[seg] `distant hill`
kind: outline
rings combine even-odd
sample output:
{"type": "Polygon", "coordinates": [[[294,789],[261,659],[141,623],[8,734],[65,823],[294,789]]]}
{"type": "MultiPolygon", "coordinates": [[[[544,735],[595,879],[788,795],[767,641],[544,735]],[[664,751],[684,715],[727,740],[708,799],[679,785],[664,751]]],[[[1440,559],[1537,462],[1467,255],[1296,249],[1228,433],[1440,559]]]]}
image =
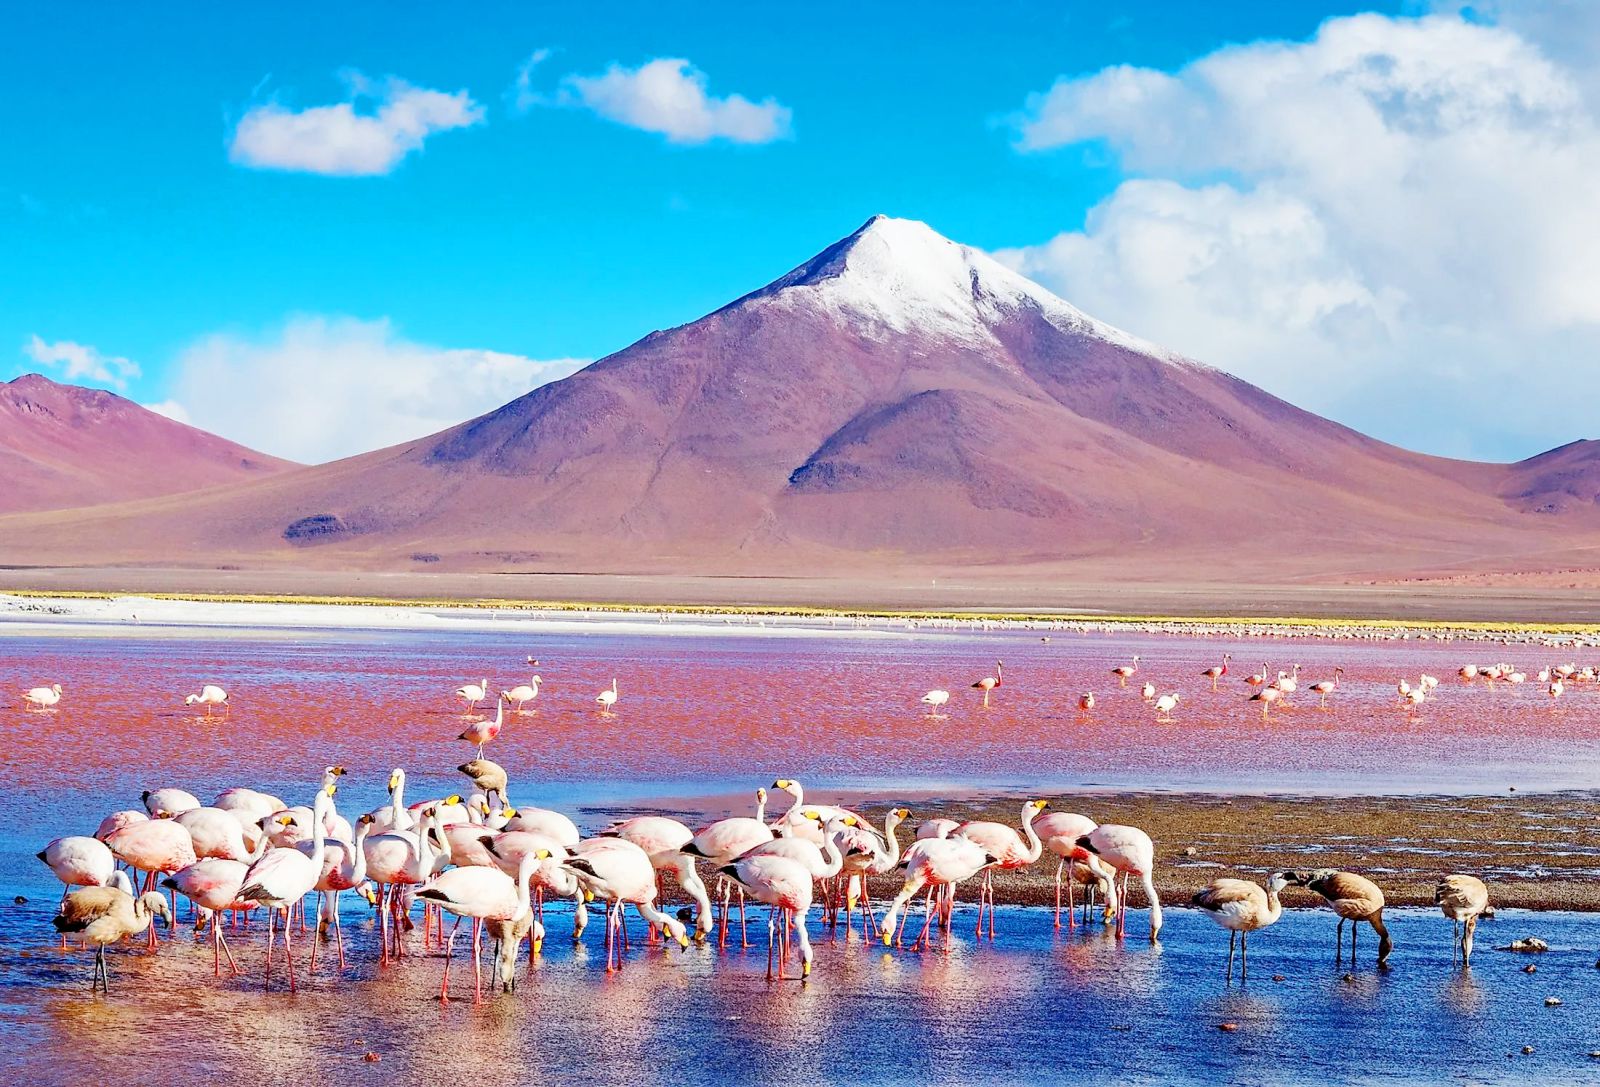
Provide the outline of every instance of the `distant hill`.
{"type": "Polygon", "coordinates": [[[160,415],[111,392],[58,383],[35,373],[0,383],[0,513],[59,509],[152,497],[265,477],[296,465],[254,451],[160,415]]]}
{"type": "Polygon", "coordinates": [[[322,568],[775,573],[1071,567],[1107,577],[1200,579],[1315,578],[1525,561],[1588,544],[1600,529],[1600,455],[1584,444],[1510,467],[1412,454],[1300,409],[1224,372],[1187,360],[1097,321],[980,252],[949,241],[921,223],[877,217],[774,282],[695,322],[651,335],[573,375],[442,433],[373,453],[184,499],[153,500],[129,508],[0,520],[0,561],[231,563],[322,568]],[[204,535],[175,530],[172,515],[180,507],[207,523],[204,535]]]}

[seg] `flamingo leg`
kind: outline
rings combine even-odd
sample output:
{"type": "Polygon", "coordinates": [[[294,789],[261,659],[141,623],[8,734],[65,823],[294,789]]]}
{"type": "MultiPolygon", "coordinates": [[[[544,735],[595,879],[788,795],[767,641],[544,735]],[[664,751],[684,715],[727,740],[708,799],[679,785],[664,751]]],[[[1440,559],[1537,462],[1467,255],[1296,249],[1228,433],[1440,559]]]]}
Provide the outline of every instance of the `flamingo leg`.
{"type": "Polygon", "coordinates": [[[441,984],[440,999],[441,1004],[448,1004],[450,999],[449,994],[449,972],[453,955],[453,945],[456,934],[453,929],[446,943],[446,951],[443,975],[441,984]]]}
{"type": "Polygon", "coordinates": [[[768,934],[768,951],[766,980],[770,982],[773,978],[774,951],[776,942],[775,919],[775,907],[769,907],[768,934]]]}
{"type": "Polygon", "coordinates": [[[746,902],[744,893],[742,887],[739,887],[738,893],[741,927],[741,948],[747,948],[750,946],[746,924],[746,902]]]}
{"type": "Polygon", "coordinates": [[[482,998],[481,981],[481,919],[475,917],[472,932],[475,987],[474,1003],[480,1003],[482,998]]]}
{"type": "Polygon", "coordinates": [[[231,954],[231,950],[228,945],[226,940],[219,927],[214,931],[223,953],[230,965],[230,976],[238,976],[241,972],[231,954]]]}
{"type": "Polygon", "coordinates": [[[1238,934],[1239,933],[1230,931],[1230,939],[1229,954],[1227,968],[1227,979],[1231,983],[1233,965],[1235,954],[1235,946],[1238,934]]]}
{"type": "Polygon", "coordinates": [[[284,941],[285,957],[288,973],[290,993],[296,992],[296,984],[294,964],[292,952],[292,925],[287,907],[284,912],[284,941]]]}
{"type": "Polygon", "coordinates": [[[1241,984],[1247,979],[1248,969],[1248,932],[1241,932],[1240,937],[1241,965],[1241,984]]]}
{"type": "Polygon", "coordinates": [[[269,908],[267,912],[268,922],[268,934],[266,960],[265,985],[270,990],[271,967],[274,947],[274,941],[275,911],[269,908]]]}
{"type": "MultiPolygon", "coordinates": [[[[320,932],[311,938],[311,950],[308,963],[308,976],[314,973],[316,962],[320,932]]],[[[318,904],[319,930],[322,917],[325,910],[325,902],[326,892],[318,891],[318,904]]],[[[303,924],[302,931],[306,931],[303,924]]]]}

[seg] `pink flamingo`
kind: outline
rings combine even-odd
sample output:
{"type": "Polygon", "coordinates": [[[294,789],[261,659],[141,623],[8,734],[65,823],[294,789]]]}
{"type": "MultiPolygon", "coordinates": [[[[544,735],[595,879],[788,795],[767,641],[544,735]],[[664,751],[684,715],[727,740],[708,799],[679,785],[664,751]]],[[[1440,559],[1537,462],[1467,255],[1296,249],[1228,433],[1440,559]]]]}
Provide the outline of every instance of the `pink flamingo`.
{"type": "Polygon", "coordinates": [[[1110,669],[1111,674],[1118,678],[1120,687],[1126,687],[1128,679],[1137,673],[1140,659],[1139,655],[1134,655],[1130,664],[1116,666],[1110,669]]]}
{"type": "Polygon", "coordinates": [[[268,909],[268,941],[266,961],[266,982],[269,987],[274,933],[272,911],[281,911],[283,918],[283,936],[290,991],[294,992],[296,987],[292,945],[292,928],[289,908],[298,903],[315,888],[321,877],[326,846],[325,820],[332,800],[327,791],[318,791],[314,802],[312,825],[313,847],[309,855],[297,849],[278,848],[270,850],[252,864],[246,873],[238,897],[243,900],[256,902],[268,909]]]}
{"type": "Polygon", "coordinates": [[[1337,689],[1339,677],[1343,675],[1344,671],[1343,667],[1336,667],[1333,678],[1309,685],[1308,690],[1318,695],[1320,700],[1320,709],[1327,710],[1327,697],[1337,689]]]}
{"type": "Polygon", "coordinates": [[[226,956],[232,976],[237,976],[240,971],[226,943],[220,916],[224,911],[253,909],[257,903],[240,898],[239,894],[250,865],[228,858],[207,857],[173,874],[161,882],[161,886],[182,894],[203,911],[197,928],[209,922],[211,926],[214,958],[214,976],[220,976],[220,961],[226,956]]]}
{"type": "MultiPolygon", "coordinates": [[[[976,842],[961,836],[920,839],[904,853],[898,866],[906,872],[904,884],[887,911],[882,928],[882,939],[885,945],[898,942],[901,937],[896,922],[906,903],[923,887],[939,888],[939,910],[948,948],[955,886],[997,861],[976,842]]],[[[926,918],[922,933],[912,945],[914,950],[928,947],[929,931],[934,913],[932,897],[927,902],[926,918]]]]}
{"type": "Polygon", "coordinates": [[[980,689],[983,693],[983,705],[986,709],[990,703],[990,695],[992,691],[1003,685],[1003,662],[997,660],[995,675],[990,677],[985,677],[970,685],[972,689],[980,689]]]}
{"type": "Polygon", "coordinates": [[[781,981],[787,955],[789,929],[793,926],[800,952],[802,981],[808,978],[812,968],[813,955],[805,920],[813,900],[814,884],[811,872],[802,864],[787,857],[767,854],[745,857],[719,868],[719,873],[769,908],[769,927],[767,981],[774,980],[774,949],[778,954],[778,977],[781,981]]]}
{"type": "Polygon", "coordinates": [[[1076,844],[1094,854],[1123,877],[1117,893],[1118,900],[1116,934],[1119,938],[1124,935],[1127,905],[1127,886],[1129,874],[1138,875],[1150,902],[1150,942],[1156,943],[1162,923],[1162,910],[1153,882],[1154,845],[1148,834],[1136,827],[1106,823],[1078,839],[1076,844]]]}
{"type": "Polygon", "coordinates": [[[974,821],[961,824],[954,833],[977,843],[995,860],[984,868],[979,900],[979,910],[975,935],[982,935],[984,907],[987,902],[989,910],[989,937],[994,938],[995,910],[991,876],[995,869],[1018,869],[1026,867],[1037,861],[1042,854],[1042,842],[1033,825],[1034,821],[1047,805],[1047,801],[1037,798],[1024,804],[1020,813],[1021,832],[1005,824],[988,821],[974,821]]]}
{"type": "MultiPolygon", "coordinates": [[[[435,903],[441,908],[459,917],[471,917],[474,922],[472,930],[475,985],[475,1001],[481,1000],[481,928],[483,922],[514,922],[531,912],[530,882],[539,863],[553,856],[547,849],[539,849],[524,856],[518,866],[517,877],[513,879],[498,868],[477,866],[453,868],[442,873],[417,893],[417,897],[435,903]]],[[[449,971],[456,933],[453,929],[448,939],[440,995],[441,1003],[449,1003],[449,971]]],[[[543,927],[534,921],[533,938],[539,941],[543,936],[543,927]]]]}
{"type": "Polygon", "coordinates": [[[1221,664],[1212,666],[1201,673],[1203,677],[1210,680],[1213,692],[1217,691],[1219,680],[1228,673],[1228,664],[1231,660],[1231,655],[1225,653],[1221,664]]]}
{"type": "Polygon", "coordinates": [[[496,716],[492,721],[484,720],[474,721],[459,735],[457,739],[477,744],[477,758],[483,758],[485,745],[496,738],[502,731],[505,699],[503,695],[497,698],[496,716]]]}
{"type": "Polygon", "coordinates": [[[1275,687],[1263,687],[1249,697],[1248,701],[1261,703],[1263,720],[1268,717],[1270,708],[1283,697],[1283,692],[1275,687]]]}
{"type": "Polygon", "coordinates": [[[623,911],[631,903],[650,926],[659,928],[664,937],[677,941],[681,947],[687,948],[689,941],[683,923],[660,912],[655,905],[656,891],[655,869],[642,849],[623,839],[592,839],[593,847],[580,856],[568,858],[561,866],[573,873],[586,889],[607,901],[607,973],[621,968],[622,961],[620,941],[624,922],[623,911]]]}
{"type": "MultiPolygon", "coordinates": [[[[1092,853],[1077,844],[1079,838],[1094,831],[1098,824],[1093,820],[1080,814],[1065,812],[1051,812],[1036,819],[1032,827],[1042,840],[1045,848],[1060,858],[1055,877],[1056,888],[1055,927],[1060,928],[1063,874],[1068,864],[1084,864],[1109,890],[1106,903],[1107,918],[1111,916],[1116,907],[1115,893],[1111,881],[1111,871],[1092,853]]],[[[1068,928],[1075,926],[1073,887],[1079,880],[1069,877],[1067,885],[1068,928]]]]}
{"type": "MultiPolygon", "coordinates": [[[[689,856],[706,859],[719,871],[734,858],[775,836],[773,829],[765,823],[766,789],[757,789],[756,815],[752,817],[732,817],[717,821],[698,832],[681,851],[689,856]]],[[[723,878],[720,883],[721,900],[719,946],[726,947],[730,895],[738,882],[723,878]]],[[[742,946],[749,946],[745,925],[745,900],[743,890],[739,890],[742,946]]]]}
{"type": "MultiPolygon", "coordinates": [[[[154,889],[157,873],[173,873],[195,863],[197,859],[189,831],[172,819],[155,819],[140,823],[132,823],[108,835],[104,840],[115,856],[136,870],[145,874],[141,891],[148,893],[154,889]]],[[[156,946],[155,926],[148,929],[149,947],[156,946]]],[[[173,914],[168,914],[169,927],[176,923],[173,914]]]]}

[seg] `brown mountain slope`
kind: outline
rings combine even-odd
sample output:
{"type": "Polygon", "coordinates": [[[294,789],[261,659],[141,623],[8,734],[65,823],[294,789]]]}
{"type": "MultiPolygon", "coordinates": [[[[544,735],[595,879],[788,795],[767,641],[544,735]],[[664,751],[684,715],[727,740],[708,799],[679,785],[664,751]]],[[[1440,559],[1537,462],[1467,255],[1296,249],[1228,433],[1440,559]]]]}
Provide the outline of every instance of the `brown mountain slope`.
{"type": "Polygon", "coordinates": [[[264,477],[295,465],[254,451],[160,415],[113,393],[54,382],[38,374],[27,374],[0,386],[0,513],[75,507],[169,494],[264,477]]]}
{"type": "Polygon", "coordinates": [[[981,253],[949,242],[921,224],[878,218],[774,283],[694,323],[654,334],[574,375],[431,438],[209,495],[185,506],[208,526],[201,540],[173,528],[173,502],[158,500],[111,510],[0,521],[0,561],[176,562],[405,569],[424,559],[433,569],[786,572],[1073,564],[1132,575],[1173,569],[1222,577],[1269,569],[1278,577],[1443,568],[1579,546],[1600,523],[1600,510],[1533,517],[1508,498],[1523,468],[1429,458],[1383,444],[1094,321],[981,253]]]}

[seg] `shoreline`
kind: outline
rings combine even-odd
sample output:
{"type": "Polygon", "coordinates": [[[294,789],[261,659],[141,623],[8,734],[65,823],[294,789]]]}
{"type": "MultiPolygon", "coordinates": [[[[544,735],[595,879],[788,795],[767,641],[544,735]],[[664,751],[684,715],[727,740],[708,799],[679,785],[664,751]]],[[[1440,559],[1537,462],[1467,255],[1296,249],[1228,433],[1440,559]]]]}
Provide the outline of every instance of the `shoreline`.
{"type": "MultiPolygon", "coordinates": [[[[889,805],[904,802],[913,814],[899,832],[902,851],[914,840],[916,824],[931,818],[984,819],[1017,826],[1021,801],[1036,794],[1050,801],[1045,811],[1077,811],[1103,823],[1125,823],[1143,828],[1156,843],[1155,885],[1165,907],[1188,905],[1192,895],[1216,877],[1231,876],[1263,883],[1271,871],[1336,867],[1367,875],[1382,887],[1389,907],[1434,907],[1433,889],[1445,874],[1477,874],[1489,884],[1492,904],[1508,909],[1600,913],[1600,831],[1589,829],[1600,806],[1600,790],[1498,795],[1350,795],[1254,794],[1131,790],[1063,796],[994,790],[964,798],[868,793],[847,788],[808,790],[808,802],[837,803],[857,811],[879,830],[889,805]]],[[[648,813],[708,818],[749,814],[746,796],[664,798],[584,811],[584,816],[622,817],[648,813]]],[[[1047,848],[1030,868],[994,873],[995,897],[1000,904],[1053,907],[1056,858],[1047,848]]],[[[875,902],[899,890],[893,877],[874,877],[870,889],[875,902]]],[[[1284,894],[1288,908],[1321,904],[1312,893],[1291,889],[1284,894]]],[[[1142,909],[1146,898],[1135,882],[1130,886],[1131,903],[1142,909]]]]}
{"type": "Polygon", "coordinates": [[[1397,640],[1423,639],[1559,645],[1575,648],[1600,646],[1600,626],[1583,623],[1456,621],[1431,619],[1209,616],[1036,611],[941,610],[791,606],[628,603],[574,600],[404,598],[278,594],[15,589],[0,585],[0,631],[9,623],[116,624],[363,629],[440,629],[439,621],[504,624],[625,622],[633,630],[649,624],[704,627],[706,632],[765,633],[768,623],[779,625],[783,634],[810,630],[842,635],[853,630],[935,632],[1039,631],[1083,634],[1124,633],[1183,636],[1397,640]]]}

